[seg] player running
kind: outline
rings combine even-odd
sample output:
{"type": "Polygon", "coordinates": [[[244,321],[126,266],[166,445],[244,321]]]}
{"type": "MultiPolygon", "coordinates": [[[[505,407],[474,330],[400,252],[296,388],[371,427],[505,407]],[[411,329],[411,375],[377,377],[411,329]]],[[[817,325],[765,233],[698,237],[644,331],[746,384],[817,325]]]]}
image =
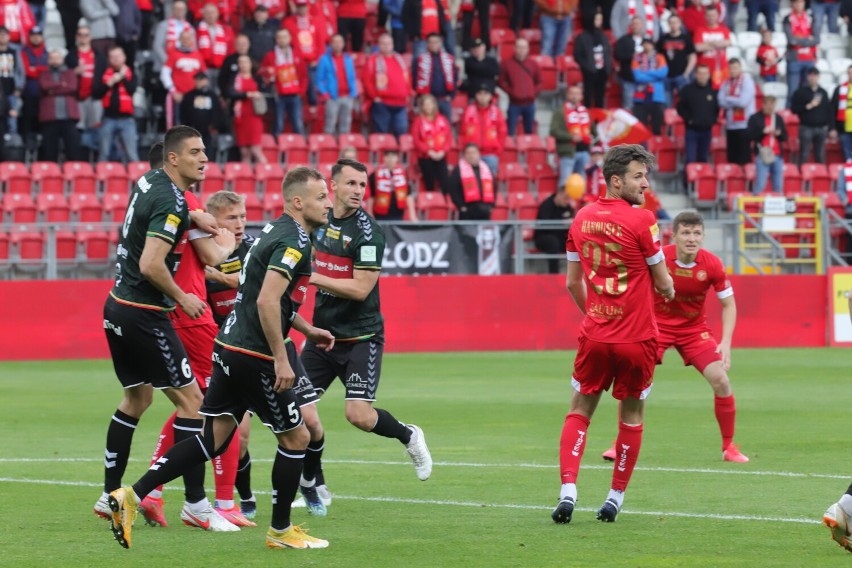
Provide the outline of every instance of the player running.
{"type": "MultiPolygon", "coordinates": [[[[104,306],[104,326],[116,374],[124,390],[124,396],[109,425],[106,442],[104,492],[94,506],[94,513],[109,519],[112,513],[108,505],[108,494],[120,487],[129,457],[133,434],[143,413],[152,403],[153,389],[162,390],[177,408],[174,433],[175,440],[189,438],[202,426],[198,411],[201,401],[201,393],[192,371],[187,354],[167,314],[178,305],[190,320],[198,320],[204,316],[207,307],[199,297],[180,288],[173,278],[185,248],[184,237],[190,226],[190,213],[185,194],[192,184],[203,180],[207,160],[200,134],[192,128],[178,125],[167,132],[164,144],[167,160],[163,168],[150,171],[140,178],[134,186],[119,237],[115,283],[104,306]]],[[[187,469],[184,479],[186,502],[201,511],[210,509],[203,487],[204,465],[187,469]]]]}
{"type": "Polygon", "coordinates": [[[606,196],[580,210],[569,231],[566,246],[568,263],[567,288],[573,300],[584,314],[572,379],[574,393],[560,439],[560,468],[562,484],[559,501],[551,516],[555,523],[570,523],[577,499],[576,482],[591,420],[603,391],[613,387],[612,396],[620,401],[619,432],[616,444],[618,454],[609,494],[596,515],[603,522],[614,522],[622,506],[624,494],[637,460],[642,440],[644,404],[652,385],[658,333],[652,309],[654,290],[670,301],[674,296],[673,282],[666,269],[654,214],[634,207],[644,204],[644,193],[649,187],[647,172],[656,163],[653,156],[639,145],[621,145],[609,149],[602,169],[608,186],[606,196]]]}
{"type": "MultiPolygon", "coordinates": [[[[427,480],[431,474],[432,459],[420,427],[401,423],[386,410],[373,407],[380,378],[384,338],[384,326],[380,306],[378,281],[382,264],[385,238],[381,228],[361,207],[368,179],[366,166],[354,160],[341,159],[333,166],[331,187],[335,205],[326,225],[315,233],[315,268],[310,283],[318,288],[314,313],[314,324],[329,330],[337,340],[331,352],[309,340],[302,353],[302,361],[317,391],[324,394],[336,377],[340,378],[346,387],[345,410],[347,420],[360,430],[399,440],[405,446],[420,480],[427,480]]],[[[309,507],[315,506],[318,495],[309,489],[316,486],[317,480],[306,473],[301,482],[302,492],[309,507]]]]}
{"type": "Polygon", "coordinates": [[[127,549],[131,546],[131,531],[138,501],[155,487],[179,476],[187,469],[222,454],[247,410],[251,408],[276,436],[278,445],[272,472],[273,502],[272,521],[266,537],[266,545],[271,548],[325,548],[329,542],[308,535],[303,529],[290,523],[291,504],[296,492],[310,435],[304,424],[294,388],[299,370],[292,367],[294,350],[289,350],[285,339],[291,325],[321,348],[332,348],[334,339],[330,332],[310,325],[295,312],[308,278],[299,276],[310,272],[311,241],[307,232],[324,224],[331,204],[321,173],[301,166],[288,172],[283,184],[286,213],[265,227],[245,258],[235,308],[217,336],[213,357],[214,369],[200,413],[205,416],[202,434],[176,445],[133,486],[118,489],[110,494],[109,505],[113,512],[111,525],[116,540],[127,549]]]}
{"type": "MultiPolygon", "coordinates": [[[[744,463],[750,461],[733,441],[735,429],[736,413],[735,399],[727,372],[731,366],[731,346],[737,315],[734,293],[721,260],[702,247],[704,236],[704,220],[697,212],[685,211],[676,216],[673,222],[673,243],[663,248],[668,272],[672,276],[677,294],[672,302],[666,302],[658,297],[655,302],[655,313],[659,330],[657,363],[661,365],[666,349],[675,346],[686,365],[694,366],[707,380],[714,392],[714,409],[722,440],[722,458],[726,461],[744,463]],[[722,306],[722,335],[719,345],[715,342],[706,320],[705,297],[713,289],[722,306]]],[[[604,459],[615,460],[616,454],[614,446],[602,454],[604,459]]]]}

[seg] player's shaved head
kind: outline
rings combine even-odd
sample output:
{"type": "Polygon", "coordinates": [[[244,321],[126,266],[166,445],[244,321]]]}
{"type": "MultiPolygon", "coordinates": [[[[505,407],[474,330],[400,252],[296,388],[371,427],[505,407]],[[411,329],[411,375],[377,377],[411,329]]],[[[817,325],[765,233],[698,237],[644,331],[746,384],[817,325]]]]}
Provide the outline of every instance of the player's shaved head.
{"type": "Polygon", "coordinates": [[[245,201],[245,197],[244,196],[231,191],[226,191],[222,190],[212,194],[208,199],[205,205],[207,211],[214,216],[222,210],[230,206],[237,205],[243,205],[245,201]]]}
{"type": "Polygon", "coordinates": [[[164,153],[166,156],[171,153],[179,154],[183,148],[184,142],[189,139],[194,138],[202,138],[199,131],[189,126],[181,125],[173,127],[166,132],[164,143],[164,153]]]}
{"type": "Polygon", "coordinates": [[[299,166],[289,171],[285,177],[282,184],[282,191],[285,201],[290,202],[296,196],[300,196],[304,197],[309,182],[313,180],[324,181],[324,177],[318,170],[305,166],[299,166]]]}
{"type": "Polygon", "coordinates": [[[149,150],[148,157],[149,164],[151,169],[157,169],[162,168],[164,161],[164,142],[158,141],[151,146],[149,150]]]}
{"type": "Polygon", "coordinates": [[[653,167],[656,163],[656,157],[641,146],[636,144],[625,144],[612,147],[607,152],[604,158],[603,173],[605,179],[608,187],[610,187],[612,178],[614,176],[624,179],[628,171],[630,164],[635,161],[643,164],[649,169],[653,167]]]}
{"type": "Polygon", "coordinates": [[[673,232],[677,233],[680,226],[697,226],[704,227],[704,219],[700,214],[694,211],[683,211],[676,216],[673,221],[673,232]]]}

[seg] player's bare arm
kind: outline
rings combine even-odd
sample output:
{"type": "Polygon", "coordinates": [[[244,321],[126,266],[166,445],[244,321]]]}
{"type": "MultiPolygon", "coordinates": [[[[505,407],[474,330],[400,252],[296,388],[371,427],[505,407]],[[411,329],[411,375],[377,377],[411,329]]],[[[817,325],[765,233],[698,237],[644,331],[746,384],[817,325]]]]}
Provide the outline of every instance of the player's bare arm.
{"type": "Polygon", "coordinates": [[[159,290],[176,302],[180,307],[190,318],[195,319],[200,318],[205,309],[205,303],[193,294],[186,294],[175,282],[164,261],[171,250],[172,244],[160,238],[148,236],[145,241],[144,247],[139,262],[140,273],[159,290]]]}
{"type": "Polygon", "coordinates": [[[230,255],[236,247],[236,239],[234,234],[230,231],[226,229],[217,229],[212,238],[198,238],[190,241],[197,256],[202,263],[209,266],[215,266],[225,261],[230,255]]]}
{"type": "Polygon", "coordinates": [[[286,275],[274,270],[267,270],[265,277],[257,298],[257,306],[260,323],[266,340],[273,355],[276,377],[274,388],[279,393],[293,386],[295,375],[288,361],[281,319],[281,298],[285,294],[291,280],[286,275]]]}
{"type": "Polygon", "coordinates": [[[205,278],[210,281],[225,285],[233,289],[237,289],[239,284],[239,272],[228,274],[222,272],[213,266],[205,266],[205,278]]]}
{"type": "Polygon", "coordinates": [[[195,225],[197,227],[205,232],[215,235],[219,228],[215,217],[206,211],[194,210],[189,212],[190,219],[195,225]]]}
{"type": "Polygon", "coordinates": [[[315,272],[311,275],[310,284],[315,286],[338,297],[350,300],[359,301],[364,301],[377,284],[380,274],[380,270],[365,270],[353,269],[353,278],[349,279],[338,279],[319,274],[315,272]]]}
{"type": "Polygon", "coordinates": [[[327,351],[329,351],[333,348],[335,341],[334,336],[327,330],[316,327],[310,324],[300,315],[296,314],[292,322],[292,327],[304,335],[308,340],[327,351]]]}
{"type": "Polygon", "coordinates": [[[569,261],[567,267],[566,286],[573,300],[583,314],[586,315],[586,308],[587,290],[584,276],[580,262],[569,261]]]}
{"type": "Polygon", "coordinates": [[[722,362],[726,371],[730,370],[731,364],[731,353],[732,339],[736,321],[737,311],[734,296],[729,296],[720,300],[722,307],[722,336],[716,352],[722,356],[722,362]]]}
{"type": "Polygon", "coordinates": [[[669,301],[674,300],[675,292],[672,278],[668,272],[664,261],[661,261],[649,267],[654,283],[655,291],[669,301]]]}

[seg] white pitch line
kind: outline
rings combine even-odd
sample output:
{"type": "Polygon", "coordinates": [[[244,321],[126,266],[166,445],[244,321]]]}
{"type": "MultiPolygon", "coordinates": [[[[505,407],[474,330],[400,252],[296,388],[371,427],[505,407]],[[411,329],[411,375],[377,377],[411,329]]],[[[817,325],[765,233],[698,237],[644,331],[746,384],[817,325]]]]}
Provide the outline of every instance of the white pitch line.
{"type": "MultiPolygon", "coordinates": [[[[413,499],[390,497],[373,497],[340,495],[335,493],[332,498],[344,500],[422,505],[451,506],[474,508],[484,508],[549,511],[551,507],[539,505],[489,503],[447,500],[413,499]]],[[[670,517],[700,519],[769,522],[805,524],[813,525],[821,523],[815,519],[742,515],[727,515],[708,513],[693,513],[653,511],[633,511],[626,509],[619,513],[623,515],[635,515],[661,517],[670,517]]],[[[101,483],[74,481],[34,479],[24,479],[0,477],[0,483],[11,483],[87,487],[102,487],[101,483]]],[[[595,513],[597,509],[578,507],[574,511],[595,513]]],[[[166,486],[166,490],[183,491],[183,488],[166,486]]],[[[255,491],[255,495],[270,495],[269,491],[255,491]]]]}
{"type": "MultiPolygon", "coordinates": [[[[792,478],[825,479],[836,479],[849,480],[848,475],[775,471],[732,469],[695,468],[651,467],[636,466],[635,471],[670,473],[691,473],[721,475],[770,476],[792,478]]],[[[551,464],[519,463],[484,463],[462,462],[446,462],[436,461],[432,465],[444,467],[491,468],[544,469],[557,469],[559,465],[551,464]]],[[[0,458],[0,463],[45,463],[58,462],[101,463],[104,458],[75,458],[0,458]]],[[[323,459],[323,462],[329,464],[410,466],[410,461],[355,460],[323,459]]],[[[583,464],[583,469],[612,471],[612,465],[583,464]]],[[[272,459],[252,457],[252,463],[272,463],[272,459]]],[[[130,458],[132,462],[139,462],[144,460],[130,458]]]]}

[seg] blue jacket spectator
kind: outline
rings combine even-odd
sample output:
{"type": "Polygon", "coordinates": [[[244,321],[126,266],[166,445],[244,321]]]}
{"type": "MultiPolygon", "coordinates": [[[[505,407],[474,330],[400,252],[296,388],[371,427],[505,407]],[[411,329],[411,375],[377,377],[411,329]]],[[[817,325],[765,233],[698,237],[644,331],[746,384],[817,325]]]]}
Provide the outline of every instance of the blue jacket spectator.
{"type": "Polygon", "coordinates": [[[325,54],[318,61],[316,78],[318,95],[325,100],[325,133],[334,135],[350,133],[351,128],[351,119],[354,99],[357,95],[357,89],[354,63],[352,58],[349,54],[344,52],[345,42],[341,34],[335,34],[330,41],[330,45],[325,54]],[[341,75],[345,76],[345,83],[341,84],[339,79],[341,75]]]}

